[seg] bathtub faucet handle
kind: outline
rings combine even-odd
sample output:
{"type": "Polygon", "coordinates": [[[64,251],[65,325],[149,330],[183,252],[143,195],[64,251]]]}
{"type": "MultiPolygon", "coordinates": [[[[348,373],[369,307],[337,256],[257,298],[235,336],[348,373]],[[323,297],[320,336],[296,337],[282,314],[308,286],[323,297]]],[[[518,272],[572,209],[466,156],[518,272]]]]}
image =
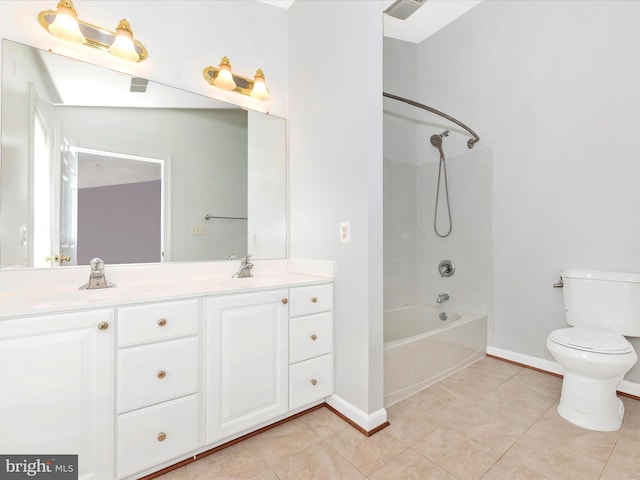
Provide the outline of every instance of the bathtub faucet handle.
{"type": "Polygon", "coordinates": [[[439,293],[437,297],[437,303],[439,304],[445,301],[449,300],[450,297],[448,293],[439,293]]]}

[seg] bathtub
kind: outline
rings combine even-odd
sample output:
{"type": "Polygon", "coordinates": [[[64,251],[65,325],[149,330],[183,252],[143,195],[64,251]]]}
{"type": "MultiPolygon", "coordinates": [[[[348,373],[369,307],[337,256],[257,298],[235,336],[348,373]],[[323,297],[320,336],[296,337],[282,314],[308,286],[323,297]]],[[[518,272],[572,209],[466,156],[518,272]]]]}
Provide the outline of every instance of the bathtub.
{"type": "Polygon", "coordinates": [[[473,313],[458,312],[427,305],[411,305],[385,311],[384,316],[384,405],[387,407],[440,380],[484,357],[486,350],[487,326],[486,315],[473,313]],[[447,319],[443,321],[438,317],[443,312],[447,315],[447,319]]]}

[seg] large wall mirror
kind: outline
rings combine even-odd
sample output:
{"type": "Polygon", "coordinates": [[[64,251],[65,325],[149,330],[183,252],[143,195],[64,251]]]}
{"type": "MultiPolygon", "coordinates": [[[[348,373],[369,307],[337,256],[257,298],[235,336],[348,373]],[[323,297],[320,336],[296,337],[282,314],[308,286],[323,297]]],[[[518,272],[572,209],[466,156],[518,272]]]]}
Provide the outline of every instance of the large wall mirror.
{"type": "Polygon", "coordinates": [[[109,264],[223,260],[250,253],[256,258],[286,258],[286,126],[283,118],[248,110],[207,97],[127,75],[3,39],[2,48],[0,195],[0,268],[44,267],[88,264],[90,258],[99,257],[109,264]]]}

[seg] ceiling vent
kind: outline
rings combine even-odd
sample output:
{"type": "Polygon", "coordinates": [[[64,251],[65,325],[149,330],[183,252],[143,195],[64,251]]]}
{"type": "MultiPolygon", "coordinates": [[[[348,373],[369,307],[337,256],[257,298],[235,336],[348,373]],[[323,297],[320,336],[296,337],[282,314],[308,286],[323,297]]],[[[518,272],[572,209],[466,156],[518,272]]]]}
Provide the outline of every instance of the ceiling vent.
{"type": "Polygon", "coordinates": [[[142,93],[146,93],[147,90],[148,80],[143,78],[137,77],[132,77],[131,79],[130,92],[142,93]]]}
{"type": "Polygon", "coordinates": [[[411,15],[428,0],[397,0],[383,12],[393,17],[403,20],[407,19],[411,15]]]}

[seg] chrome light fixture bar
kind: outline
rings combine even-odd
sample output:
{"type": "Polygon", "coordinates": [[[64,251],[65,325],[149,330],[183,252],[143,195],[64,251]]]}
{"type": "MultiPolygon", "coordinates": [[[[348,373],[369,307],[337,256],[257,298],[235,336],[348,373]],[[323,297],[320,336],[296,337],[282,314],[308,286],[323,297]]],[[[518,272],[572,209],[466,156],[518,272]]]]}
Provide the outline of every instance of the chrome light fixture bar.
{"type": "Polygon", "coordinates": [[[60,0],[56,11],[48,10],[40,12],[38,19],[41,26],[51,34],[66,41],[85,45],[105,51],[125,60],[136,62],[144,60],[148,57],[148,52],[142,43],[134,39],[130,24],[125,18],[121,20],[115,32],[89,23],[79,19],[74,6],[72,0],[60,0]]]}
{"type": "Polygon", "coordinates": [[[227,91],[232,91],[240,93],[262,101],[266,101],[270,99],[270,95],[266,86],[265,77],[262,70],[258,69],[253,79],[246,78],[233,73],[229,59],[226,56],[222,58],[218,67],[212,66],[206,67],[203,71],[203,77],[209,84],[227,91]]]}

